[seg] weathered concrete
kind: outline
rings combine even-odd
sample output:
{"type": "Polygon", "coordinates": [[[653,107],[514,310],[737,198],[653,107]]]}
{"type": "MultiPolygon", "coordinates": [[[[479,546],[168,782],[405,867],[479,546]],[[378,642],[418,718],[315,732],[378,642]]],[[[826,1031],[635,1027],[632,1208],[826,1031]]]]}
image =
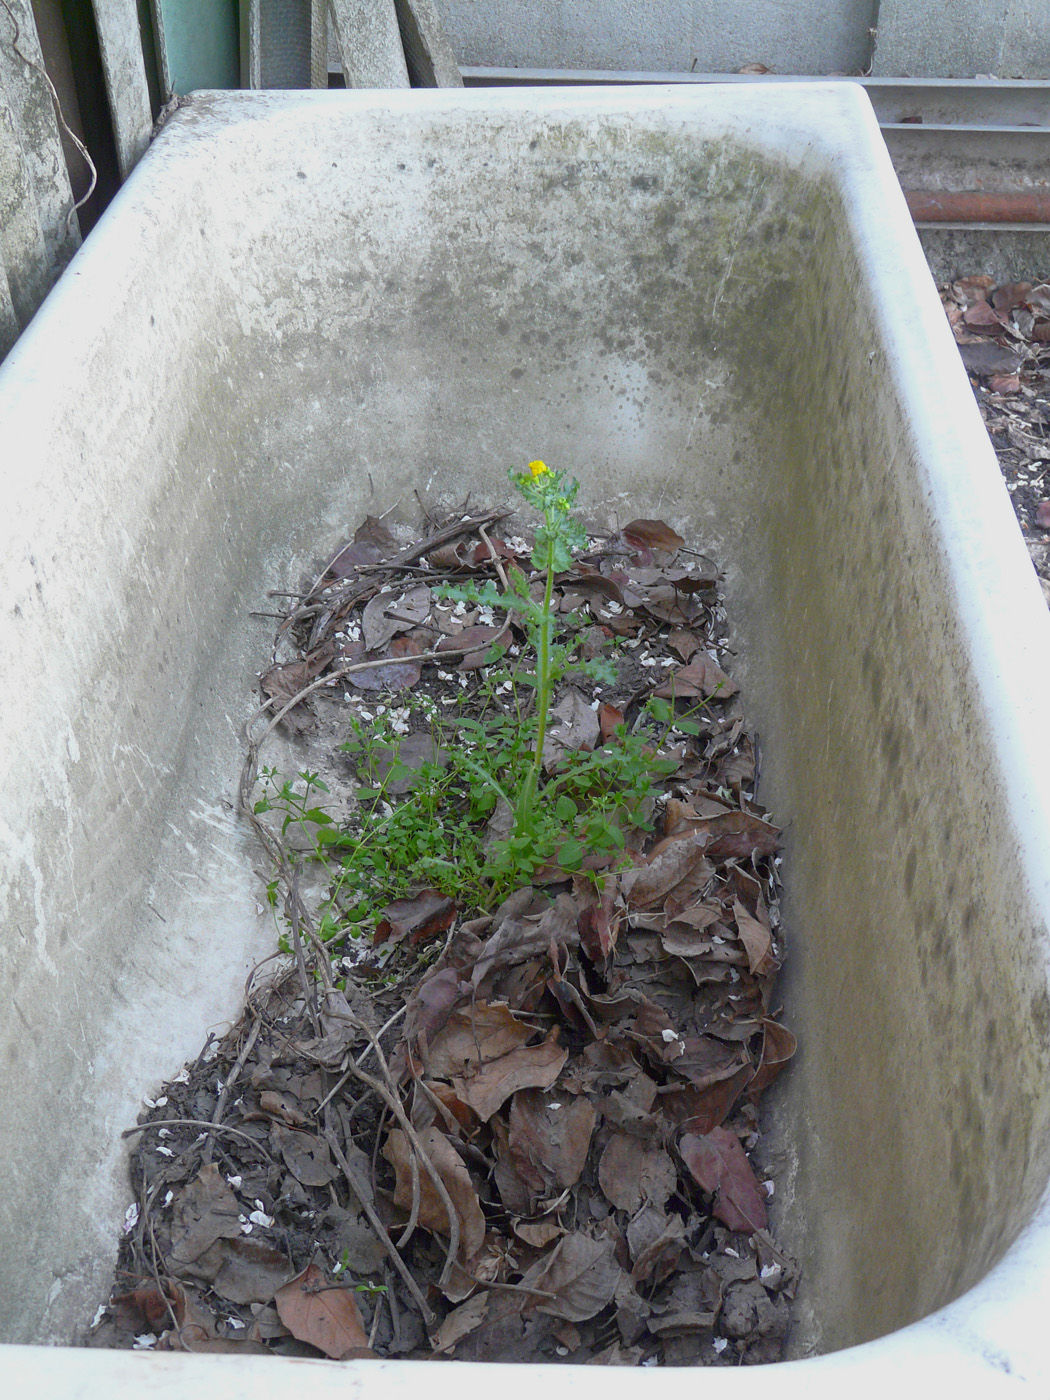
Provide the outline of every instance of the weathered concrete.
{"type": "Polygon", "coordinates": [[[455,53],[439,19],[432,0],[395,0],[397,17],[408,71],[414,86],[441,87],[462,87],[463,83],[455,53]]]}
{"type": "Polygon", "coordinates": [[[149,145],[152,128],[152,117],[142,49],[136,0],[92,0],[112,121],[121,178],[126,179],[149,145]]]}
{"type": "Polygon", "coordinates": [[[347,88],[387,88],[408,87],[410,83],[394,0],[330,0],[332,31],[342,67],[347,88]]]}
{"type": "MultiPolygon", "coordinates": [[[[191,102],[162,134],[0,373],[0,505],[7,535],[0,561],[0,1006],[0,1334],[12,1341],[60,1340],[92,1314],[127,1198],[118,1135],[146,1093],[237,1011],[242,974],[269,939],[247,840],[232,812],[241,734],[269,634],[252,614],[271,587],[292,587],[365,511],[499,494],[506,464],[538,457],[575,468],[592,518],[661,515],[724,565],[739,675],[764,742],[763,796],[789,831],[785,913],[793,952],[784,988],[804,1049],[775,1102],[767,1150],[780,1161],[778,1229],[806,1266],[797,1348],[847,1349],[776,1373],[783,1400],[821,1400],[877,1385],[991,1396],[1021,1380],[1048,1386],[1044,1314],[1050,1293],[1050,758],[1045,741],[1050,621],[870,107],[853,84],[743,88],[228,95],[191,102]]],[[[536,1372],[364,1363],[347,1368],[209,1357],[126,1357],[30,1348],[0,1355],[22,1391],[102,1400],[141,1379],[152,1394],[289,1395],[452,1387],[523,1398],[536,1372]]],[[[705,1373],[705,1394],[769,1395],[769,1374],[705,1373]]],[[[612,1371],[602,1388],[668,1391],[682,1376],[612,1371]]],[[[541,1383],[560,1400],[580,1384],[572,1370],[545,1367],[541,1383]]]]}
{"type": "Polygon", "coordinates": [[[51,268],[36,201],[28,178],[28,165],[12,112],[0,89],[0,261],[6,272],[7,295],[5,299],[20,326],[26,325],[47,293],[56,275],[51,268]]]}
{"type": "Polygon", "coordinates": [[[22,329],[14,310],[6,268],[4,264],[2,249],[0,251],[0,361],[4,357],[16,341],[22,329]]]}
{"type": "Polygon", "coordinates": [[[509,0],[433,0],[460,64],[521,67],[733,72],[748,62],[760,62],[782,74],[858,73],[870,59],[869,27],[875,23],[876,0],[695,0],[509,0]]]}
{"type": "MultiPolygon", "coordinates": [[[[46,286],[50,285],[78,248],[81,239],[75,219],[70,218],[73,200],[52,98],[45,76],[30,0],[7,0],[8,11],[0,7],[0,89],[9,105],[22,156],[23,171],[36,209],[46,251],[46,286]]],[[[27,267],[16,271],[25,279],[32,275],[27,267]]]]}
{"type": "Polygon", "coordinates": [[[888,76],[914,76],[1030,78],[1050,78],[1050,7],[1042,0],[881,0],[878,21],[878,44],[872,72],[888,76]]]}

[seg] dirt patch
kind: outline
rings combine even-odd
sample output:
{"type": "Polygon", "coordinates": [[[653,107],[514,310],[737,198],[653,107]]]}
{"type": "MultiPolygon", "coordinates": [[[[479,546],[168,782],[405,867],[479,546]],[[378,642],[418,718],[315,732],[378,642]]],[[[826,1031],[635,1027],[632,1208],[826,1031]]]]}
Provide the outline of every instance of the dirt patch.
{"type": "Polygon", "coordinates": [[[537,463],[511,480],[545,518],[534,536],[500,510],[427,517],[414,537],[370,516],[281,619],[245,766],[241,804],[267,855],[266,888],[278,922],[281,950],[251,977],[242,1021],[165,1085],[132,1130],[132,1189],[113,1292],[84,1339],[88,1345],[356,1358],[391,1356],[652,1366],[770,1362],[781,1356],[798,1269],[768,1233],[773,1179],[762,1166],[758,1099],[796,1049],[774,999],[784,943],[779,918],[778,831],[756,800],[758,753],[734,680],[717,570],[662,521],[636,520],[613,535],[585,535],[571,510],[573,486],[537,463]]]}

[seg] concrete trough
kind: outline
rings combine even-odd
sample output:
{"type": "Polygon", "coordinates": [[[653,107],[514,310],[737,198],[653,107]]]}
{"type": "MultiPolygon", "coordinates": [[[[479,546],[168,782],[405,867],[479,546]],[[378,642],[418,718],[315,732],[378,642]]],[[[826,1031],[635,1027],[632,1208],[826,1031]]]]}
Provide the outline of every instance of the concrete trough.
{"type": "MultiPolygon", "coordinates": [[[[271,946],[250,846],[232,805],[254,675],[267,654],[266,589],[290,586],[368,510],[502,494],[505,468],[537,456],[576,469],[596,520],[661,515],[724,565],[740,675],[765,745],[764,799],[788,828],[789,1018],[804,1048],[773,1106],[769,1145],[780,1166],[778,1234],[806,1268],[792,1356],[775,1378],[781,1396],[830,1396],[865,1381],[986,1395],[1046,1376],[1044,1319],[1050,1296],[1049,770],[1045,729],[1050,623],[866,96],[851,84],[782,87],[213,95],[193,99],[149,152],[0,372],[0,921],[0,1337],[10,1393],[50,1396],[344,1394],[397,1395],[425,1385],[525,1396],[538,1380],[522,1368],[422,1371],[413,1363],[335,1363],[89,1352],[64,1346],[102,1298],[128,1193],[120,1136],[147,1094],[237,1013],[244,971],[271,946]]],[[[771,1381],[754,1371],[706,1373],[704,1393],[748,1396],[771,1381]]],[[[613,1394],[666,1393],[663,1373],[610,1371],[600,1381],[613,1394]]],[[[540,1383],[567,1396],[573,1373],[555,1366],[540,1383]]]]}

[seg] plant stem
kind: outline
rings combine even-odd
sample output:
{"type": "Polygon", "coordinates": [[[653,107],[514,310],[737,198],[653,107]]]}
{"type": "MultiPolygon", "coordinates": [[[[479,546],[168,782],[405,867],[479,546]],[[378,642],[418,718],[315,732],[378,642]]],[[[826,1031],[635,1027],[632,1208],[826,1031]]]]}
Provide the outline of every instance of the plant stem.
{"type": "Polygon", "coordinates": [[[514,835],[523,834],[536,793],[543,760],[543,753],[551,693],[550,659],[553,624],[551,609],[554,575],[554,546],[552,540],[547,546],[545,593],[540,616],[537,639],[537,704],[536,741],[533,760],[521,789],[516,806],[514,835]]]}

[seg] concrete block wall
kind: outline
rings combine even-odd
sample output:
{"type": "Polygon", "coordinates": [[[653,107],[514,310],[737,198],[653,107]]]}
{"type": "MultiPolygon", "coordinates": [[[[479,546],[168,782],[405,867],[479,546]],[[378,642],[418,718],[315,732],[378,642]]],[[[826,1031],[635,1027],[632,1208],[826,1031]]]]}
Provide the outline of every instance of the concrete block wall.
{"type": "Polygon", "coordinates": [[[759,62],[784,75],[874,72],[880,76],[1050,78],[1050,3],[1046,0],[433,0],[461,65],[624,70],[734,72],[747,63],[759,62]]]}

